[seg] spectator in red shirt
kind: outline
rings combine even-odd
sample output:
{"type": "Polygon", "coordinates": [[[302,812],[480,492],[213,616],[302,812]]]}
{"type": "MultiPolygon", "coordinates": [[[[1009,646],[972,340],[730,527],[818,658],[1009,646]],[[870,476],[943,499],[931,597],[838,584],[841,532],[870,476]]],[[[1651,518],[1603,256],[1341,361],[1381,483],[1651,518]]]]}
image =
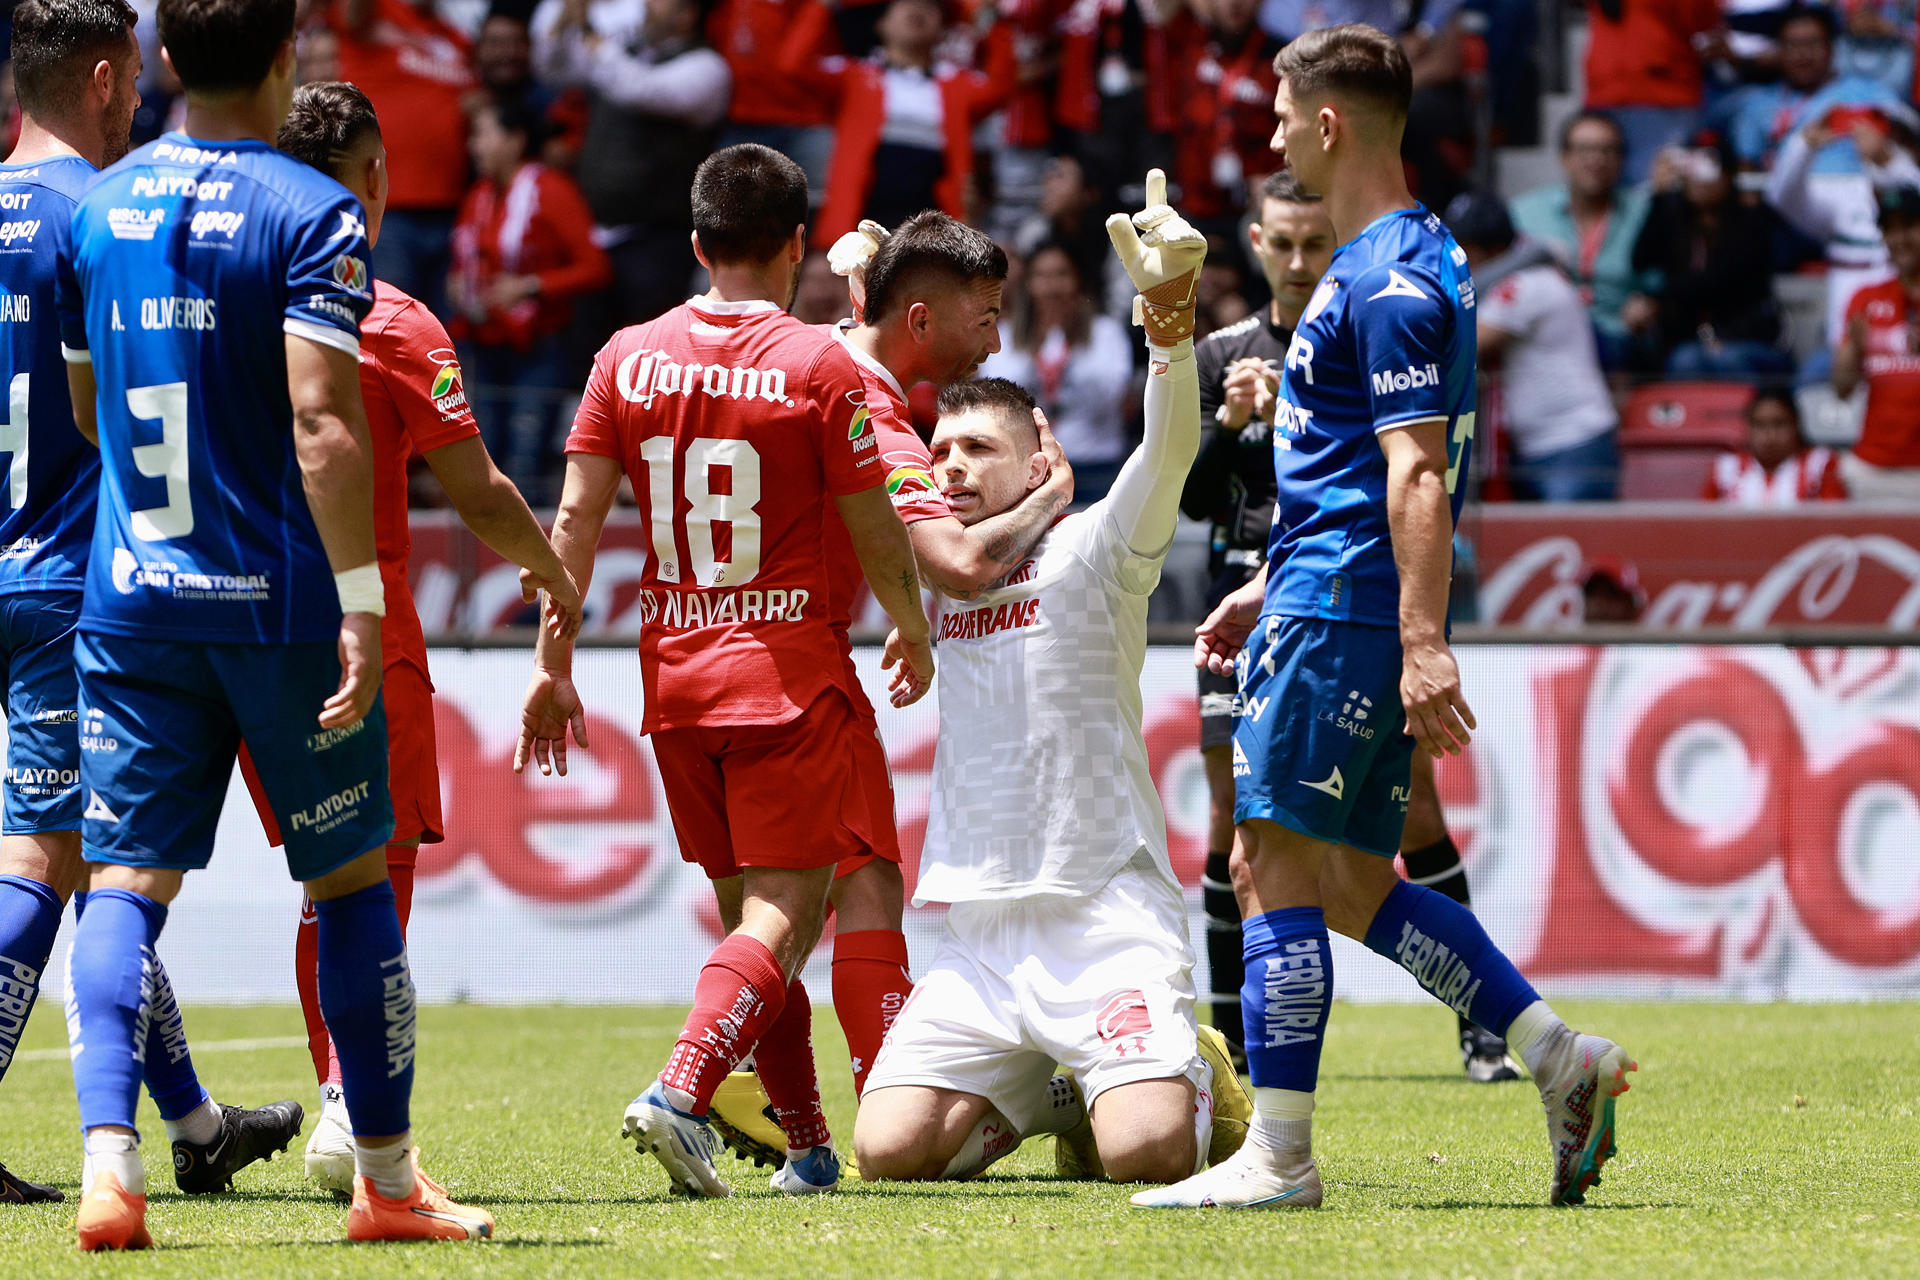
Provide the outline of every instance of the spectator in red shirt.
{"type": "Polygon", "coordinates": [[[806,92],[782,64],[781,55],[786,35],[815,0],[719,0],[708,23],[708,40],[730,66],[734,88],[720,147],[749,142],[764,144],[793,158],[807,174],[811,197],[816,205],[823,198],[833,147],[830,104],[822,97],[806,92]]]}
{"type": "Polygon", "coordinates": [[[359,87],[372,100],[383,125],[390,158],[391,194],[380,244],[371,254],[374,275],[422,301],[436,314],[446,314],[444,288],[454,216],[467,182],[463,96],[475,88],[471,44],[462,33],[434,12],[434,0],[337,0],[327,11],[327,22],[339,37],[338,77],[359,87]]]}
{"type": "Polygon", "coordinates": [[[453,239],[454,270],[448,288],[457,310],[450,331],[463,345],[463,363],[477,391],[475,405],[488,449],[524,490],[549,497],[548,472],[554,459],[553,433],[558,392],[573,382],[565,336],[577,298],[608,286],[613,274],[608,257],[592,240],[593,218],[574,180],[536,161],[543,135],[541,121],[524,102],[487,103],[474,114],[470,151],[480,177],[463,201],[453,239]]]}
{"type": "Polygon", "coordinates": [[[1619,124],[1625,140],[1624,180],[1631,185],[1646,181],[1661,148],[1680,144],[1699,127],[1704,85],[1703,64],[1693,37],[1715,30],[1722,23],[1719,0],[1593,0],[1587,5],[1589,41],[1585,65],[1587,110],[1603,110],[1619,124]]]}
{"type": "Polygon", "coordinates": [[[1846,485],[1855,499],[1920,505],[1920,304],[1920,188],[1894,187],[1880,192],[1878,220],[1897,278],[1858,290],[1847,310],[1845,334],[1833,358],[1833,386],[1845,399],[1864,381],[1867,388],[1867,404],[1860,437],[1843,464],[1846,485]]]}
{"type": "Polygon", "coordinates": [[[878,26],[879,45],[872,58],[858,61],[830,52],[831,0],[811,2],[789,33],[781,65],[807,91],[834,105],[835,144],[825,203],[814,227],[814,243],[824,248],[868,217],[890,227],[927,208],[937,208],[959,219],[967,216],[966,198],[974,171],[973,127],[1007,100],[1017,86],[1011,35],[988,0],[975,15],[982,29],[983,71],[936,62],[935,52],[947,33],[941,0],[891,0],[878,26]]]}
{"type": "Polygon", "coordinates": [[[1247,192],[1278,165],[1269,145],[1273,135],[1273,103],[1278,84],[1271,65],[1280,46],[1256,24],[1259,0],[1210,0],[1206,8],[1176,18],[1168,30],[1174,83],[1179,87],[1173,130],[1174,166],[1171,176],[1180,184],[1179,207],[1203,229],[1231,236],[1247,192]]]}
{"type": "Polygon", "coordinates": [[[1776,389],[1757,390],[1746,412],[1749,430],[1747,451],[1729,450],[1715,460],[1704,487],[1702,498],[1749,508],[1773,508],[1797,505],[1807,501],[1844,499],[1847,495],[1836,454],[1823,447],[1809,447],[1804,437],[1797,403],[1790,392],[1776,389]]]}

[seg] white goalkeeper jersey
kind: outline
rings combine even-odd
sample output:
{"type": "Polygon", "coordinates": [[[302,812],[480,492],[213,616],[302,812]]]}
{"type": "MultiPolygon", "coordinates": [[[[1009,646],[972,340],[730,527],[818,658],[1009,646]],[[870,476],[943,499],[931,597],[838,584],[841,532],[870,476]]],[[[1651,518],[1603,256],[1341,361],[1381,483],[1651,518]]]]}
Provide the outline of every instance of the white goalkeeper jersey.
{"type": "Polygon", "coordinates": [[[1197,450],[1200,430],[1196,376],[1190,340],[1172,351],[1151,348],[1146,435],[1106,499],[1058,521],[1007,581],[967,603],[949,602],[937,626],[940,720],[928,824],[915,904],[1094,893],[1143,849],[1172,883],[1163,810],[1152,777],[1142,730],[1143,707],[1139,681],[1145,655],[1147,607],[1174,532],[1179,494],[1197,450]]]}

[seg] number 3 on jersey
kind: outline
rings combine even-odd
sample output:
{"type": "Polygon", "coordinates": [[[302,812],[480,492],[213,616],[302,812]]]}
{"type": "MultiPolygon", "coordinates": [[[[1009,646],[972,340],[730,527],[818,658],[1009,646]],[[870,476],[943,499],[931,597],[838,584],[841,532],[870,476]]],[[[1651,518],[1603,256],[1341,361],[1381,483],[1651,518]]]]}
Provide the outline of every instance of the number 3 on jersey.
{"type": "Polygon", "coordinates": [[[640,456],[647,465],[651,537],[658,579],[672,583],[687,581],[677,548],[683,536],[691,566],[690,585],[702,588],[742,586],[756,577],[760,566],[760,521],[757,508],[761,495],[760,456],[747,440],[697,437],[687,442],[682,490],[689,509],[682,515],[673,480],[675,439],[658,435],[642,442],[640,456]],[[717,559],[715,525],[725,525],[729,533],[729,558],[723,562],[717,559]],[[713,468],[724,467],[729,473],[728,492],[718,493],[713,490],[713,468]]]}
{"type": "Polygon", "coordinates": [[[132,447],[130,456],[141,475],[165,480],[167,500],[163,506],[131,511],[132,532],[136,538],[150,543],[190,535],[194,527],[189,480],[188,424],[188,389],[185,381],[129,389],[126,394],[129,411],[136,420],[160,420],[162,435],[160,442],[132,447]]]}
{"type": "Polygon", "coordinates": [[[1467,449],[1474,436],[1476,423],[1476,413],[1468,412],[1456,418],[1449,443],[1449,465],[1445,479],[1446,491],[1450,497],[1457,490],[1463,463],[1467,455],[1467,449]]]}

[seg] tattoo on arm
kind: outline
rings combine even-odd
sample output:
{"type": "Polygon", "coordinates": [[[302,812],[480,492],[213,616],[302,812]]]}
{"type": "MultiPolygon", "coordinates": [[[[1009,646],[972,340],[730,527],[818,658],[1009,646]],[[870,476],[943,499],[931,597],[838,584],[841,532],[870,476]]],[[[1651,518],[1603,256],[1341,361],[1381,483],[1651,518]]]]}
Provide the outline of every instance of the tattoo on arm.
{"type": "Polygon", "coordinates": [[[1033,548],[1066,503],[1060,495],[1051,495],[1045,499],[1028,502],[988,522],[990,527],[979,532],[981,547],[990,559],[1007,571],[1012,571],[1033,548]]]}

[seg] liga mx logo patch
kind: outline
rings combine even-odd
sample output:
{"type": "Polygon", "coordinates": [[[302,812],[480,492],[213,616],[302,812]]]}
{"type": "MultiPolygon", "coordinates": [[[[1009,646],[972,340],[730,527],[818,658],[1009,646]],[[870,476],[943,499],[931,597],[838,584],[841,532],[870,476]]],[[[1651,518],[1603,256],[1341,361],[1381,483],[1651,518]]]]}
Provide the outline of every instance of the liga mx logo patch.
{"type": "Polygon", "coordinates": [[[1152,1031],[1151,1015],[1142,991],[1137,988],[1118,993],[1109,998],[1096,1017],[1096,1031],[1103,1043],[1109,1045],[1117,1057],[1145,1053],[1145,1039],[1152,1031]]]}
{"type": "Polygon", "coordinates": [[[351,255],[343,254],[336,257],[332,267],[331,275],[335,283],[356,293],[366,293],[369,274],[367,263],[362,259],[351,255]]]}

